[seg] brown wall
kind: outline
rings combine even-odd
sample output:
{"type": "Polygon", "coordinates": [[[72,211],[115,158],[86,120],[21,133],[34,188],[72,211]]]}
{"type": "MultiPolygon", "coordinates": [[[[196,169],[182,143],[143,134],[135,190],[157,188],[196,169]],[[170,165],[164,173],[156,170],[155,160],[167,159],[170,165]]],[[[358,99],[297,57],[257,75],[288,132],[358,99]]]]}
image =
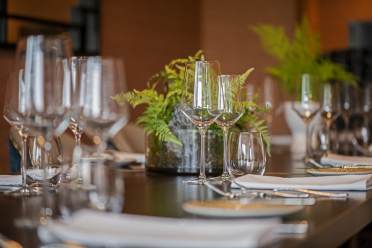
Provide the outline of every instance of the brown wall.
{"type": "MultiPolygon", "coordinates": [[[[296,0],[283,0],[279,1],[275,0],[252,0],[248,1],[242,0],[219,1],[211,0],[204,0],[202,3],[202,13],[201,34],[202,46],[209,58],[216,58],[221,62],[221,66],[224,73],[241,73],[251,67],[255,67],[255,71],[250,77],[249,82],[255,84],[255,90],[261,90],[261,85],[265,76],[264,68],[274,63],[272,59],[264,53],[256,34],[250,30],[252,26],[263,23],[283,26],[288,32],[292,31],[296,22],[299,18],[298,5],[296,0]]],[[[273,132],[276,134],[289,132],[281,114],[273,123],[273,132]]],[[[284,99],[277,89],[274,96],[274,102],[278,103],[284,99]]]]}
{"type": "Polygon", "coordinates": [[[304,12],[309,17],[312,27],[315,31],[319,32],[323,50],[326,51],[341,49],[348,47],[348,23],[351,21],[372,21],[372,1],[370,0],[317,0],[304,0],[304,12]]]}
{"type": "MultiPolygon", "coordinates": [[[[5,91],[5,86],[8,79],[9,73],[12,66],[13,62],[14,51],[4,50],[0,50],[0,84],[2,85],[0,91],[0,114],[3,110],[5,91]]],[[[0,167],[0,174],[9,172],[8,147],[8,134],[9,126],[2,116],[2,113],[0,116],[0,162],[1,160],[0,167]]]]}
{"type": "MultiPolygon", "coordinates": [[[[161,70],[164,65],[174,58],[190,55],[195,53],[200,47],[200,15],[199,0],[176,1],[172,0],[156,0],[152,1],[144,0],[129,1],[105,0],[102,4],[102,55],[117,56],[124,58],[127,75],[127,81],[129,89],[143,89],[150,76],[161,70]]],[[[132,116],[132,120],[137,116],[140,110],[136,110],[132,116]]]]}

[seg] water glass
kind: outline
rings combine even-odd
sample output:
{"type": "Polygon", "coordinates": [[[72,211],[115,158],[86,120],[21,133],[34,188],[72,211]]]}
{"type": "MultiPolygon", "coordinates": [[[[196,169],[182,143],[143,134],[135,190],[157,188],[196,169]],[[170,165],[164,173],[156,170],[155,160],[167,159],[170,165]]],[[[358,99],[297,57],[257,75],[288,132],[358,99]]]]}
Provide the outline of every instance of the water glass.
{"type": "Polygon", "coordinates": [[[105,164],[104,160],[81,159],[80,166],[82,170],[81,181],[78,183],[65,183],[61,185],[60,196],[60,208],[63,217],[67,217],[77,210],[84,208],[88,208],[105,211],[121,213],[124,205],[124,177],[121,172],[108,164],[105,164]]]}
{"type": "Polygon", "coordinates": [[[28,168],[26,169],[27,179],[33,186],[37,186],[41,187],[44,179],[46,179],[48,184],[50,188],[55,188],[63,178],[64,172],[66,172],[69,162],[67,161],[63,161],[63,154],[61,141],[58,137],[53,139],[51,143],[51,150],[48,152],[46,152],[43,146],[45,139],[41,136],[30,136],[28,142],[28,149],[30,161],[28,168]],[[46,175],[43,175],[45,171],[46,175]]]}
{"type": "Polygon", "coordinates": [[[266,161],[267,161],[265,149],[263,140],[261,132],[253,131],[241,132],[235,131],[231,132],[229,140],[229,159],[230,157],[229,172],[233,178],[249,174],[263,175],[265,171],[266,161]]]}

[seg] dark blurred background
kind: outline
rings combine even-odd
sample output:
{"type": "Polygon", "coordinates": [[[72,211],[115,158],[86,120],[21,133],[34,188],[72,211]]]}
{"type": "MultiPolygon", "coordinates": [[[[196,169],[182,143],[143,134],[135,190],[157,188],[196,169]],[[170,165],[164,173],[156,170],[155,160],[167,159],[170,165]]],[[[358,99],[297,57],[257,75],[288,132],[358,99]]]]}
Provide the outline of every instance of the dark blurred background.
{"type": "MultiPolygon", "coordinates": [[[[220,60],[224,73],[239,73],[250,67],[257,68],[250,81],[259,88],[265,76],[264,68],[274,62],[263,50],[256,35],[248,28],[254,25],[265,23],[283,26],[289,33],[303,16],[308,16],[312,30],[319,32],[323,51],[333,59],[345,64],[351,70],[367,78],[368,71],[364,65],[369,63],[371,58],[368,46],[359,40],[366,33],[362,31],[370,29],[370,24],[364,22],[372,21],[372,1],[367,0],[238,0],[64,0],[0,0],[0,84],[5,85],[12,63],[15,51],[15,43],[21,36],[37,32],[50,33],[68,31],[73,35],[75,54],[100,54],[106,56],[115,56],[123,58],[125,62],[126,76],[129,89],[141,89],[145,87],[148,78],[159,70],[172,59],[194,54],[199,48],[205,51],[207,58],[220,60]],[[349,29],[356,32],[352,37],[349,29]],[[360,22],[364,23],[361,28],[360,22]]],[[[9,125],[0,117],[0,173],[8,172],[8,163],[7,146],[9,125]]],[[[278,134],[289,133],[283,118],[276,118],[272,131],[278,134]]],[[[285,99],[285,95],[276,90],[276,98],[280,101],[285,99]]],[[[4,86],[0,92],[0,108],[2,109],[4,94],[4,86]]],[[[132,121],[140,113],[141,109],[136,109],[131,116],[132,121]]]]}

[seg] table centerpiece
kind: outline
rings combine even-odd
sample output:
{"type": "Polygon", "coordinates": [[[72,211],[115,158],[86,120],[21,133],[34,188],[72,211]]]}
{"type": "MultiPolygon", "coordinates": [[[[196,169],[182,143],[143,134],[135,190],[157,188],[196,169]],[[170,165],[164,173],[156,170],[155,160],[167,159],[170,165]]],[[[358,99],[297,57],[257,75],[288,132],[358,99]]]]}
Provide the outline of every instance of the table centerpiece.
{"type": "MultiPolygon", "coordinates": [[[[180,102],[183,91],[185,67],[186,63],[193,62],[204,59],[204,55],[202,51],[198,51],[194,56],[190,56],[186,58],[179,58],[172,61],[168,64],[158,73],[152,76],[149,80],[146,89],[140,90],[135,89],[129,92],[116,95],[114,99],[119,103],[127,101],[134,108],[140,105],[145,105],[146,107],[143,113],[136,120],[137,124],[144,128],[147,134],[146,143],[146,169],[152,171],[179,174],[195,174],[199,172],[199,159],[198,154],[200,149],[198,132],[194,126],[184,115],[180,109],[180,102]]],[[[262,116],[265,111],[265,109],[257,105],[255,101],[247,101],[245,104],[245,112],[239,121],[235,124],[234,128],[240,130],[255,130],[260,132],[265,143],[266,151],[270,154],[269,135],[266,123],[262,116]]],[[[217,174],[222,172],[223,156],[222,132],[214,123],[209,129],[207,133],[206,172],[210,174],[217,174]]],[[[252,70],[252,68],[240,75],[242,83],[245,82],[252,70]]]]}

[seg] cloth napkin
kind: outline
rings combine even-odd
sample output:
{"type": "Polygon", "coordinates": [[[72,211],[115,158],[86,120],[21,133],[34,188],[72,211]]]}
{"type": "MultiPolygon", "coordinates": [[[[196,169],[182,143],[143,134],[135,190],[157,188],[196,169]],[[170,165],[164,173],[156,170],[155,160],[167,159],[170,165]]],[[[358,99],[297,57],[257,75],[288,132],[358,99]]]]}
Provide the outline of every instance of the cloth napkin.
{"type": "Polygon", "coordinates": [[[182,219],[109,213],[90,210],[79,210],[69,221],[63,222],[53,221],[46,225],[39,227],[38,232],[40,239],[47,243],[50,237],[55,237],[65,241],[76,242],[83,245],[103,247],[173,247],[257,247],[262,241],[263,236],[279,225],[279,219],[243,220],[219,220],[197,219],[182,219]]]}
{"type": "Polygon", "coordinates": [[[0,175],[0,186],[20,186],[21,184],[21,179],[22,181],[21,175],[0,175]]]}
{"type": "MultiPolygon", "coordinates": [[[[288,178],[269,176],[251,175],[247,175],[240,177],[236,179],[237,183],[245,186],[249,188],[260,189],[290,188],[298,188],[318,190],[347,190],[364,191],[368,190],[372,188],[372,173],[367,175],[347,175],[333,176],[311,177],[302,177],[288,178]]],[[[237,187],[237,185],[233,185],[233,187],[237,187]]]]}
{"type": "Polygon", "coordinates": [[[323,164],[331,165],[335,167],[341,167],[347,165],[349,166],[366,165],[372,166],[372,158],[370,157],[356,156],[348,156],[330,153],[326,156],[322,157],[320,162],[323,164]]]}
{"type": "Polygon", "coordinates": [[[145,163],[145,154],[141,153],[132,153],[115,151],[111,151],[112,154],[117,162],[135,161],[135,162],[143,164],[145,163]]]}

